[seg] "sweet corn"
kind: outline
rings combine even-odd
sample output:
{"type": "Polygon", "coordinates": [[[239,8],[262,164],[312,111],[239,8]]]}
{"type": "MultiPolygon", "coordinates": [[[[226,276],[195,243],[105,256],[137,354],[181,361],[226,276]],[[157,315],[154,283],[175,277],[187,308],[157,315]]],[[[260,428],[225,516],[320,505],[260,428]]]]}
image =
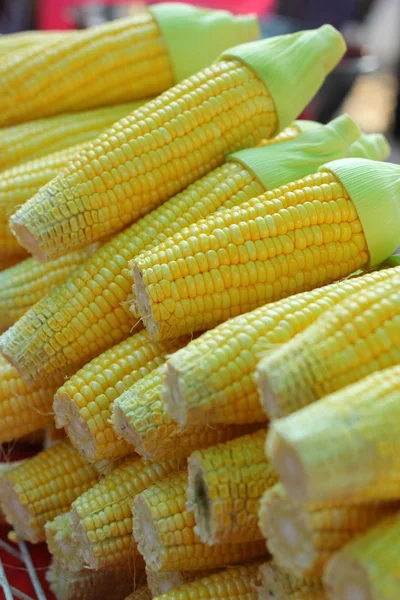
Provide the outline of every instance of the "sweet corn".
{"type": "Polygon", "coordinates": [[[194,530],[195,525],[194,514],[185,509],[186,501],[187,471],[181,471],[163,479],[158,483],[150,487],[136,497],[133,502],[133,511],[134,517],[133,534],[148,569],[159,571],[188,570],[200,570],[218,568],[227,565],[241,562],[262,556],[265,552],[264,542],[220,544],[216,546],[209,546],[201,542],[194,530]]]}
{"type": "Polygon", "coordinates": [[[107,128],[144,104],[146,100],[123,104],[86,111],[64,114],[36,120],[2,129],[2,136],[0,140],[0,170],[4,170],[29,161],[64,150],[70,147],[83,144],[99,136],[107,128]]]}
{"type": "Polygon", "coordinates": [[[170,87],[181,78],[193,73],[207,65],[231,44],[231,39],[237,35],[242,42],[257,38],[258,28],[256,21],[251,18],[235,18],[221,11],[202,11],[184,6],[180,10],[172,5],[166,8],[157,6],[140,12],[129,18],[116,20],[81,32],[77,35],[69,36],[22,50],[0,63],[0,73],[4,92],[1,96],[0,106],[1,112],[0,125],[4,126],[58,114],[137,100],[159,94],[170,87]],[[198,45],[194,56],[179,56],[180,45],[190,45],[188,38],[189,33],[207,35],[214,38],[206,46],[198,45]],[[228,35],[217,35],[225,32],[227,27],[228,35]]]}
{"type": "Polygon", "coordinates": [[[299,577],[316,577],[321,576],[326,563],[334,553],[352,539],[361,534],[381,520],[399,510],[400,502],[377,503],[379,502],[365,503],[303,504],[299,503],[286,494],[281,483],[266,491],[261,500],[259,515],[259,524],[267,543],[268,548],[277,563],[285,570],[299,577]]]}
{"type": "Polygon", "coordinates": [[[2,509],[9,524],[13,526],[18,537],[36,543],[45,540],[44,526],[47,521],[68,510],[72,502],[81,494],[95,483],[98,478],[98,474],[96,470],[81,459],[78,452],[66,441],[62,441],[49,449],[42,452],[33,458],[24,462],[21,466],[0,478],[0,495],[2,509]]]}
{"type": "Polygon", "coordinates": [[[0,173],[0,251],[4,257],[9,258],[24,256],[25,251],[20,245],[9,227],[9,220],[12,214],[28,200],[37,193],[40,188],[51,180],[76,156],[86,147],[85,143],[81,145],[59,151],[11,168],[0,173]]]}
{"type": "Polygon", "coordinates": [[[351,600],[355,599],[392,600],[398,596],[399,582],[398,558],[399,554],[400,526],[400,514],[399,512],[348,544],[331,559],[326,568],[324,578],[324,583],[331,600],[351,600]]]}
{"type": "Polygon", "coordinates": [[[74,531],[73,536],[73,542],[82,566],[86,565],[92,569],[104,568],[117,563],[122,563],[139,568],[142,564],[138,551],[132,537],[132,502],[137,494],[179,468],[179,462],[174,460],[157,463],[150,463],[138,458],[133,457],[127,459],[76,500],[71,507],[71,527],[74,531]]]}
{"type": "Polygon", "coordinates": [[[0,331],[4,331],[14,323],[30,308],[44,296],[54,287],[60,284],[70,276],[78,266],[85,262],[92,253],[94,249],[88,248],[67,255],[47,264],[39,263],[36,259],[30,258],[0,273],[0,331]]]}
{"type": "MultiPolygon", "coordinates": [[[[179,194],[100,248],[92,260],[88,261],[73,280],[41,303],[11,332],[13,358],[26,379],[34,379],[57,370],[61,382],[63,376],[71,374],[92,358],[129,335],[136,322],[129,311],[130,293],[132,278],[128,265],[129,261],[141,252],[151,249],[155,244],[219,208],[238,204],[264,191],[255,175],[246,170],[241,164],[235,162],[227,164],[179,194]],[[65,321],[65,314],[69,315],[69,322],[65,321]],[[94,290],[97,297],[94,305],[94,290]],[[76,323],[72,328],[70,321],[76,323]]],[[[310,140],[305,130],[303,141],[311,144],[310,157],[304,164],[314,164],[315,156],[325,147],[323,142],[330,132],[335,140],[334,123],[323,130],[324,134],[322,142],[319,136],[310,140]]],[[[346,126],[347,119],[336,119],[336,134],[346,126]]],[[[287,181],[282,168],[273,168],[273,172],[287,181]]],[[[333,146],[337,149],[349,146],[339,140],[333,146]]],[[[273,155],[267,163],[278,167],[282,161],[273,162],[273,155]]],[[[349,132],[341,137],[350,142],[349,132]]],[[[288,168],[293,164],[286,159],[288,168]]]]}
{"type": "Polygon", "coordinates": [[[319,172],[265,194],[239,207],[210,216],[171,238],[158,249],[134,260],[134,279],[139,311],[150,334],[155,339],[162,339],[199,330],[210,329],[219,323],[264,304],[296,293],[324,285],[384,259],[392,253],[400,235],[396,224],[392,226],[387,238],[382,239],[378,222],[379,215],[385,219],[398,210],[397,190],[400,186],[400,167],[361,159],[342,159],[323,166],[319,172]],[[376,194],[384,173],[392,180],[387,189],[387,211],[376,211],[376,195],[367,203],[364,199],[365,177],[369,168],[370,195],[376,194]],[[374,229],[369,223],[374,217],[374,229]]]}
{"type": "Polygon", "coordinates": [[[75,529],[72,524],[72,516],[70,510],[46,522],[45,527],[45,536],[48,550],[59,567],[73,573],[81,571],[83,563],[76,550],[76,540],[75,529]]]}
{"type": "Polygon", "coordinates": [[[58,600],[102,600],[106,598],[108,600],[120,600],[135,587],[139,588],[145,581],[145,577],[143,572],[139,572],[134,574],[123,568],[116,568],[112,570],[102,570],[95,572],[84,570],[78,573],[71,573],[68,569],[62,568],[58,562],[53,560],[46,574],[46,578],[50,585],[50,589],[58,600]]]}
{"type": "Polygon", "coordinates": [[[166,593],[183,585],[209,576],[215,573],[213,571],[183,571],[161,572],[152,571],[146,568],[147,583],[153,598],[166,593]]]}
{"type": "Polygon", "coordinates": [[[259,579],[261,579],[261,585],[258,589],[258,600],[328,600],[325,594],[322,583],[320,579],[310,579],[306,580],[300,579],[282,570],[274,562],[267,562],[259,566],[259,579]]]}
{"type": "Polygon", "coordinates": [[[231,49],[216,62],[172,88],[116,124],[94,142],[61,174],[46,186],[11,218],[11,227],[21,244],[39,258],[48,259],[121,230],[224,162],[225,158],[232,152],[255,145],[264,138],[271,137],[298,115],[321,84],[325,76],[344,54],[344,43],[339,33],[328,25],[318,30],[263,40],[231,49]],[[295,85],[299,85],[297,99],[288,105],[284,99],[286,93],[295,85]],[[302,68],[308,63],[309,72],[298,83],[300,54],[304,60],[302,68]],[[283,67],[285,62],[285,77],[276,65],[283,67]]]}
{"type": "Polygon", "coordinates": [[[67,31],[26,31],[3,35],[0,36],[0,56],[5,57],[11,53],[16,52],[32,47],[39,46],[61,41],[72,35],[76,35],[75,31],[65,30],[67,31]]]}
{"type": "Polygon", "coordinates": [[[150,340],[147,332],[139,332],[87,364],[67,381],[57,392],[54,397],[53,409],[55,414],[57,427],[65,427],[72,444],[81,452],[85,459],[92,463],[100,460],[124,456],[133,452],[134,448],[126,441],[118,440],[110,421],[113,402],[131,386],[164,362],[168,354],[181,347],[187,340],[183,338],[167,343],[158,343],[150,340]]]}
{"type": "Polygon", "coordinates": [[[193,511],[196,523],[195,532],[204,543],[211,544],[252,542],[263,538],[258,525],[258,505],[264,490],[273,486],[277,480],[275,472],[264,454],[265,428],[253,433],[206,449],[193,452],[188,461],[189,480],[188,485],[188,508],[193,511]]]}
{"type": "Polygon", "coordinates": [[[257,594],[254,587],[257,576],[257,565],[253,564],[249,564],[231,568],[185,584],[164,594],[157,596],[156,600],[198,600],[208,598],[215,600],[257,600],[257,594]]]}
{"type": "Polygon", "coordinates": [[[393,271],[383,270],[360,277],[349,279],[307,292],[295,295],[261,307],[253,311],[229,320],[190,342],[187,346],[173,354],[167,361],[164,381],[163,396],[170,414],[181,424],[193,425],[197,423],[234,423],[265,422],[266,414],[260,403],[255,377],[257,363],[263,354],[287,342],[314,322],[320,316],[346,298],[356,301],[358,294],[372,286],[393,278],[393,271]]]}
{"type": "Polygon", "coordinates": [[[397,425],[400,408],[400,366],[395,366],[372,374],[358,382],[323,398],[314,404],[290,416],[273,423],[267,446],[267,450],[287,490],[300,501],[326,502],[342,502],[350,499],[367,500],[386,500],[400,498],[399,457],[400,452],[397,425]]]}
{"type": "Polygon", "coordinates": [[[248,432],[253,426],[238,426],[234,424],[226,426],[212,427],[205,425],[186,427],[180,427],[166,411],[161,398],[163,369],[163,364],[136,383],[120,396],[113,404],[112,425],[118,437],[122,438],[132,445],[137,452],[146,459],[155,460],[187,457],[192,451],[226,441],[248,432]]]}
{"type": "Polygon", "coordinates": [[[0,356],[0,443],[8,442],[29,434],[43,427],[51,421],[51,404],[57,386],[49,380],[44,382],[40,385],[29,385],[24,382],[15,369],[0,356]]]}
{"type": "Polygon", "coordinates": [[[263,405],[270,418],[283,417],[329,394],[361,379],[369,374],[400,362],[400,267],[390,269],[390,277],[365,288],[354,298],[345,299],[317,319],[314,324],[285,345],[266,356],[259,364],[257,370],[263,405]]]}

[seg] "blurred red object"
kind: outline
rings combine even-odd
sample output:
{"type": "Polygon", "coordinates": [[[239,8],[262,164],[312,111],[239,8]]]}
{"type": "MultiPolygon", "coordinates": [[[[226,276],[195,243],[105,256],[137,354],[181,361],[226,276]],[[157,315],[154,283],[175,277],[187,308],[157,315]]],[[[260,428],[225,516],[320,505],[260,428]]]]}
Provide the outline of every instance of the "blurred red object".
{"type": "MultiPolygon", "coordinates": [[[[236,14],[241,14],[254,13],[260,16],[266,15],[273,10],[275,4],[275,0],[194,0],[196,1],[186,0],[187,3],[199,6],[217,9],[223,9],[228,10],[236,14]]],[[[147,4],[153,4],[161,2],[167,2],[172,0],[150,0],[147,4]]]]}

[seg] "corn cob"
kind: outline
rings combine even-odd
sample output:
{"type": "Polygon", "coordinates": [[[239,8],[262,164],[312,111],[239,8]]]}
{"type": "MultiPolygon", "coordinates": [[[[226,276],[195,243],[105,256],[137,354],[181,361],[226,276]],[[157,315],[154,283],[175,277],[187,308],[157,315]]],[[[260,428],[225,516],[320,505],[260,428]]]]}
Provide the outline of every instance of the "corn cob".
{"type": "Polygon", "coordinates": [[[204,450],[195,451],[190,457],[188,463],[189,480],[188,487],[188,507],[194,514],[196,524],[195,532],[204,543],[211,544],[252,542],[263,538],[258,525],[258,509],[259,501],[264,491],[276,483],[278,478],[264,454],[265,428],[256,432],[204,450]]]}
{"type": "Polygon", "coordinates": [[[267,541],[267,546],[279,566],[297,576],[306,578],[322,576],[324,566],[333,554],[352,539],[361,534],[381,520],[397,511],[400,507],[399,501],[382,503],[377,502],[367,503],[301,504],[286,494],[282,485],[278,484],[266,491],[261,500],[259,515],[259,523],[263,534],[267,541]]]}
{"type": "Polygon", "coordinates": [[[393,278],[394,272],[389,269],[346,280],[321,288],[299,294],[259,308],[251,312],[229,320],[203,335],[172,355],[167,361],[164,381],[163,396],[170,414],[181,424],[192,425],[196,423],[244,423],[265,421],[266,414],[260,403],[254,375],[259,358],[264,353],[287,342],[344,299],[356,299],[362,291],[393,278]]]}
{"type": "MultiPolygon", "coordinates": [[[[27,347],[27,329],[36,334],[40,328],[40,340],[47,338],[46,351],[49,355],[38,354],[36,346],[33,357],[35,365],[31,364],[31,379],[45,367],[47,374],[57,369],[61,376],[69,374],[99,353],[128,335],[135,322],[129,313],[129,307],[124,303],[128,300],[131,276],[127,266],[128,261],[136,255],[153,247],[157,240],[161,240],[221,207],[239,204],[263,191],[256,176],[245,170],[241,163],[232,162],[217,170],[189,188],[115,238],[98,251],[92,261],[88,261],[70,285],[58,291],[57,296],[52,296],[41,304],[16,328],[21,334],[11,333],[14,347],[22,346],[21,360],[27,363],[30,353],[27,347]],[[65,313],[81,322],[79,328],[67,325],[59,332],[58,323],[63,322],[65,313]],[[93,281],[94,277],[96,281],[96,294],[104,298],[97,301],[98,310],[93,310],[93,281]],[[71,285],[80,290],[78,306],[76,302],[77,294],[71,294],[71,285]],[[241,173],[247,174],[246,184],[241,185],[241,173]],[[58,344],[68,338],[67,350],[58,344]],[[86,314],[89,322],[82,323],[82,313],[86,314]],[[108,268],[107,273],[102,268],[105,262],[108,268]],[[99,322],[103,333],[99,335],[99,322]],[[116,297],[123,306],[117,305],[116,297]],[[40,324],[45,323],[45,332],[40,324]],[[42,312],[46,313],[45,321],[42,312]]],[[[306,131],[298,138],[309,150],[310,156],[302,162],[303,167],[315,163],[317,152],[321,153],[347,148],[354,135],[354,124],[348,119],[342,117],[311,136],[306,131]]],[[[286,180],[287,175],[280,156],[269,156],[265,164],[271,165],[271,171],[286,180]]],[[[292,160],[286,157],[287,168],[292,172],[292,160]]],[[[24,366],[21,370],[27,378],[24,366]]]]}
{"type": "Polygon", "coordinates": [[[134,521],[133,526],[133,534],[148,569],[158,571],[193,570],[215,569],[227,565],[241,562],[262,556],[265,552],[265,546],[263,542],[222,544],[212,547],[202,543],[194,530],[195,525],[193,513],[185,509],[186,500],[187,472],[181,471],[170,476],[153,485],[137,496],[133,502],[134,521]]]}
{"type": "MultiPolygon", "coordinates": [[[[380,136],[376,143],[370,144],[367,134],[360,136],[360,131],[353,121],[345,114],[325,126],[311,122],[296,122],[295,126],[300,132],[294,141],[278,135],[270,140],[269,147],[244,150],[230,155],[227,162],[190,186],[167,203],[164,212],[158,211],[163,218],[152,223],[153,233],[151,248],[155,248],[164,239],[182,231],[184,225],[189,226],[219,209],[233,208],[279,186],[313,173],[329,158],[338,159],[349,154],[366,154],[368,158],[375,160],[386,158],[389,153],[389,147],[384,137],[380,136]],[[174,229],[165,230],[165,221],[172,218],[171,210],[176,218],[170,223],[174,229]],[[195,219],[188,217],[188,211],[194,214],[195,219]],[[281,143],[277,149],[276,143],[281,143]]],[[[133,286],[132,312],[136,317],[140,317],[136,299],[135,286],[133,286]]],[[[141,261],[153,253],[148,246],[142,253],[141,261]]],[[[164,249],[164,243],[157,250],[164,249]]],[[[179,240],[185,239],[180,235],[179,240]]]]}
{"type": "Polygon", "coordinates": [[[369,374],[400,362],[400,268],[396,267],[390,271],[392,275],[389,279],[375,284],[360,292],[356,299],[349,298],[342,301],[327,313],[319,317],[314,324],[284,346],[267,355],[259,364],[257,370],[261,400],[266,411],[270,418],[283,417],[307,405],[332,392],[340,389],[351,383],[356,382],[369,374]]]}
{"type": "Polygon", "coordinates": [[[156,597],[159,600],[199,600],[205,598],[209,598],[213,600],[257,600],[257,594],[254,586],[257,575],[258,565],[254,564],[250,564],[227,569],[200,579],[184,584],[180,588],[173,589],[166,593],[156,597]]]}
{"type": "Polygon", "coordinates": [[[68,148],[14,167],[0,173],[0,250],[3,256],[9,259],[15,257],[24,256],[25,252],[11,231],[9,225],[9,219],[14,212],[35,194],[44,185],[52,179],[81,151],[85,148],[85,144],[68,148]]]}
{"type": "Polygon", "coordinates": [[[24,49],[36,46],[45,45],[49,43],[59,42],[73,35],[76,35],[76,32],[72,30],[66,30],[64,31],[26,31],[10,34],[0,35],[0,54],[2,57],[14,52],[18,52],[24,49]]]}
{"type": "Polygon", "coordinates": [[[261,580],[261,587],[258,588],[258,600],[327,600],[327,596],[325,595],[322,583],[320,579],[313,579],[307,580],[299,579],[292,575],[285,572],[272,562],[268,562],[262,564],[259,568],[259,576],[261,580]]]}
{"type": "Polygon", "coordinates": [[[223,54],[217,62],[182,82],[118,123],[99,138],[61,174],[45,187],[11,218],[11,225],[20,242],[35,255],[47,259],[119,231],[222,163],[231,152],[255,145],[264,138],[272,136],[295,118],[322,83],[325,76],[339,60],[345,49],[343,39],[338,32],[328,25],[316,31],[278,37],[236,47],[223,54]],[[287,104],[285,95],[294,84],[299,92],[295,102],[287,104]],[[302,54],[301,70],[308,65],[300,82],[297,62],[302,54]],[[285,76],[277,66],[285,66],[285,76]]]}
{"type": "Polygon", "coordinates": [[[195,581],[214,574],[214,571],[183,571],[161,572],[152,571],[146,568],[147,583],[152,595],[151,597],[157,597],[190,582],[195,581]]]}
{"type": "Polygon", "coordinates": [[[385,218],[397,211],[396,187],[400,187],[399,167],[361,159],[342,159],[323,166],[319,172],[265,194],[235,209],[223,211],[187,228],[182,236],[174,236],[158,251],[154,249],[151,256],[134,260],[134,274],[139,311],[152,338],[161,339],[199,330],[210,329],[219,323],[264,304],[299,292],[321,286],[346,276],[360,268],[379,263],[392,253],[398,241],[397,225],[393,225],[386,239],[382,239],[377,219],[385,214],[376,210],[377,189],[382,187],[383,172],[393,179],[387,189],[389,202],[385,218]],[[370,195],[369,202],[364,201],[365,175],[369,171],[370,195]]]}
{"type": "MultiPolygon", "coordinates": [[[[263,189],[256,176],[248,171],[239,163],[232,162],[223,166],[169,201],[116,237],[97,252],[92,261],[88,261],[74,280],[42,303],[11,333],[13,352],[19,355],[23,365],[18,365],[26,378],[34,379],[38,376],[57,370],[60,376],[71,374],[86,362],[112,345],[128,336],[135,322],[129,312],[129,289],[133,283],[128,263],[134,256],[153,247],[160,241],[221,207],[236,205],[261,193],[263,189]],[[39,353],[36,343],[34,355],[28,348],[27,330],[31,332],[33,337],[40,334],[39,347],[46,347],[46,353],[39,353]],[[67,324],[59,329],[58,323],[65,323],[64,314],[69,314],[70,320],[79,319],[79,328],[67,324]],[[103,296],[97,300],[97,309],[93,310],[93,279],[96,279],[96,296],[103,296]],[[74,285],[80,291],[79,304],[75,303],[78,295],[70,293],[74,285]],[[87,320],[83,324],[82,313],[87,314],[87,320]],[[103,333],[99,335],[99,323],[103,333]],[[106,262],[107,272],[102,269],[106,262]],[[240,182],[245,174],[245,183],[240,182]]],[[[305,130],[301,140],[306,147],[310,146],[310,156],[303,161],[301,165],[315,164],[315,154],[331,151],[346,148],[353,137],[354,125],[350,120],[342,117],[323,129],[322,140],[320,134],[310,137],[305,130]]],[[[287,170],[283,169],[280,157],[269,156],[265,164],[270,164],[274,173],[280,173],[283,182],[287,181],[287,170]]],[[[286,157],[287,168],[292,172],[292,160],[286,157]]]]}
{"type": "Polygon", "coordinates": [[[75,529],[72,525],[72,517],[70,511],[57,516],[53,519],[46,522],[45,527],[45,536],[48,549],[53,558],[61,568],[75,573],[80,571],[83,565],[81,559],[76,551],[76,542],[75,529]]]}
{"type": "Polygon", "coordinates": [[[242,41],[248,41],[258,36],[258,24],[253,18],[235,19],[228,13],[183,9],[154,7],[130,18],[116,20],[55,42],[32,47],[19,53],[0,65],[1,80],[7,93],[2,93],[0,126],[9,125],[71,111],[75,111],[137,100],[160,93],[169,88],[183,75],[191,74],[206,66],[231,44],[237,34],[242,41]],[[217,39],[206,48],[197,46],[196,54],[192,59],[177,55],[177,46],[188,41],[188,17],[195,21],[190,25],[196,34],[213,35],[217,39]],[[230,36],[218,36],[224,26],[229,28],[230,36]],[[93,63],[96,63],[96,77],[93,76],[93,63]],[[42,77],[37,77],[37,69],[41,69],[42,77]]]}
{"type": "Polygon", "coordinates": [[[0,273],[0,331],[4,331],[16,321],[30,308],[55,286],[63,282],[80,265],[93,253],[93,249],[87,248],[67,255],[47,264],[39,263],[36,259],[30,258],[9,269],[0,273]]]}
{"type": "Polygon", "coordinates": [[[141,562],[136,546],[132,538],[132,513],[131,508],[134,497],[146,488],[179,468],[179,462],[175,460],[153,463],[147,462],[137,458],[129,458],[107,475],[89,490],[83,494],[72,504],[71,515],[75,548],[82,565],[87,565],[92,569],[104,568],[115,563],[123,563],[128,564],[131,560],[135,566],[140,566],[141,562]]]}
{"type": "Polygon", "coordinates": [[[400,451],[397,425],[400,408],[400,365],[372,374],[358,382],[341,390],[286,418],[274,422],[267,446],[267,451],[276,467],[287,490],[299,501],[326,502],[341,502],[353,499],[358,501],[396,499],[400,497],[399,457],[400,451]]]}
{"type": "Polygon", "coordinates": [[[131,594],[124,599],[126,600],[150,600],[154,597],[151,592],[147,586],[142,586],[136,591],[131,594]]]}
{"type": "Polygon", "coordinates": [[[144,583],[145,579],[143,572],[139,572],[136,574],[130,573],[127,569],[117,567],[113,570],[92,572],[85,570],[78,573],[72,573],[66,569],[60,566],[58,562],[53,560],[46,574],[46,578],[50,585],[50,589],[54,594],[58,600],[120,600],[135,587],[139,588],[144,583]]]}
{"type": "Polygon", "coordinates": [[[348,544],[331,559],[326,568],[324,578],[324,583],[331,600],[391,600],[398,597],[399,589],[399,565],[400,513],[391,517],[348,544]]]}
{"type": "Polygon", "coordinates": [[[127,389],[165,361],[168,354],[181,347],[187,340],[183,338],[170,343],[159,343],[151,341],[146,332],[140,332],[104,353],[89,363],[69,379],[56,393],[53,405],[57,427],[65,427],[73,446],[74,445],[90,463],[109,458],[114,458],[132,453],[134,449],[129,442],[118,440],[110,422],[113,402],[127,389]]]}
{"type": "Polygon", "coordinates": [[[205,425],[187,427],[181,428],[166,411],[161,398],[162,386],[163,366],[160,366],[135,384],[120,396],[113,404],[112,425],[117,435],[128,442],[144,458],[150,460],[156,460],[187,457],[193,450],[204,448],[226,441],[251,431],[252,426],[238,426],[234,424],[220,427],[212,427],[205,425]]]}
{"type": "Polygon", "coordinates": [[[72,502],[81,494],[95,483],[98,477],[97,471],[89,465],[83,462],[78,453],[67,441],[62,441],[51,448],[42,452],[19,467],[2,477],[0,481],[0,494],[2,508],[8,523],[13,526],[18,537],[36,543],[45,539],[44,526],[47,521],[68,510],[72,502]]]}
{"type": "MultiPolygon", "coordinates": [[[[13,469],[23,464],[24,460],[20,460],[22,461],[4,462],[0,463],[0,477],[1,477],[12,470],[13,469]]],[[[0,525],[5,525],[6,523],[5,515],[4,515],[0,504],[0,525]]]]}
{"type": "Polygon", "coordinates": [[[51,421],[51,402],[58,387],[49,380],[44,382],[40,385],[26,385],[13,366],[7,363],[4,358],[0,357],[0,443],[11,441],[33,432],[43,427],[51,421]]]}
{"type": "Polygon", "coordinates": [[[4,170],[66,149],[70,147],[83,144],[99,136],[107,128],[144,104],[146,100],[80,112],[70,113],[48,118],[40,119],[2,129],[2,136],[0,140],[0,171],[4,170]]]}

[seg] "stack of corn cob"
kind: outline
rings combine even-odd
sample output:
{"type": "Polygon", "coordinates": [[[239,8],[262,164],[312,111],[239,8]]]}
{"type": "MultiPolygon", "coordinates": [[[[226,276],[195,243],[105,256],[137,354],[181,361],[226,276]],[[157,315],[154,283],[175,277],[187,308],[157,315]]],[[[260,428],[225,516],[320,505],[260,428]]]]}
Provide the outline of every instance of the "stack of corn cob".
{"type": "Polygon", "coordinates": [[[48,447],[34,457],[0,472],[1,513],[14,530],[9,537],[47,545],[53,561],[47,575],[52,590],[59,600],[136,599],[183,600],[208,597],[214,600],[392,600],[400,595],[396,552],[400,523],[399,437],[396,424],[400,414],[400,261],[391,255],[400,243],[400,167],[383,162],[390,150],[382,135],[364,135],[346,114],[325,125],[296,119],[343,56],[346,43],[332,26],[257,42],[257,20],[175,4],[161,4],[126,19],[78,33],[4,37],[0,39],[0,126],[4,127],[0,156],[0,443],[6,443],[54,425],[62,432],[59,440],[50,432],[48,447]]]}

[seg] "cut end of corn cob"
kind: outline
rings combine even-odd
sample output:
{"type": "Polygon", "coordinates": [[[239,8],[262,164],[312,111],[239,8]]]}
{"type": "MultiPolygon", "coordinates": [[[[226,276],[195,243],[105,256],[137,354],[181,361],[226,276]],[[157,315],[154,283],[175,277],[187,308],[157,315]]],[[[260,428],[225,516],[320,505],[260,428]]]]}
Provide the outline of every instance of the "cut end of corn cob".
{"type": "Polygon", "coordinates": [[[78,407],[67,394],[56,394],[54,395],[53,408],[55,415],[56,425],[57,429],[64,428],[73,446],[85,457],[88,462],[93,463],[96,461],[96,442],[95,437],[91,432],[87,423],[81,416],[78,407]]]}
{"type": "Polygon", "coordinates": [[[308,517],[307,507],[290,499],[279,484],[266,491],[262,500],[259,515],[259,524],[267,543],[267,547],[279,565],[287,571],[301,577],[312,571],[318,555],[313,544],[313,530],[308,517]]]}
{"type": "Polygon", "coordinates": [[[259,566],[259,581],[262,585],[258,589],[258,600],[327,600],[321,580],[317,578],[309,579],[305,580],[294,576],[281,568],[273,562],[267,562],[259,566]]]}
{"type": "Polygon", "coordinates": [[[123,408],[119,399],[117,399],[113,405],[113,410],[112,419],[113,427],[118,437],[127,441],[131,444],[136,452],[142,456],[145,456],[146,452],[144,445],[142,442],[142,438],[136,428],[131,426],[127,414],[123,408]]]}
{"type": "Polygon", "coordinates": [[[162,546],[160,535],[155,521],[152,516],[150,507],[143,496],[141,494],[134,499],[134,537],[137,543],[139,551],[145,559],[146,564],[146,568],[155,571],[162,570],[163,561],[159,550],[162,546]]]}
{"type": "Polygon", "coordinates": [[[53,555],[60,567],[72,572],[76,572],[83,568],[84,564],[80,558],[76,546],[76,541],[74,535],[74,529],[72,525],[72,517],[70,512],[57,516],[54,520],[46,522],[45,529],[46,540],[49,552],[53,555]]]}
{"type": "Polygon", "coordinates": [[[266,454],[276,470],[279,474],[279,477],[290,495],[300,501],[304,501],[308,496],[307,475],[305,467],[295,449],[279,430],[279,420],[272,424],[266,439],[265,448],[266,454]]]}
{"type": "Polygon", "coordinates": [[[32,516],[27,506],[24,506],[21,501],[19,492],[14,487],[12,482],[5,476],[0,478],[0,499],[2,513],[3,513],[8,524],[12,526],[18,538],[22,539],[26,539],[34,543],[41,541],[36,530],[31,525],[32,516]]]}
{"type": "Polygon", "coordinates": [[[368,570],[356,562],[351,561],[348,556],[343,556],[343,558],[340,553],[331,559],[327,566],[324,578],[325,587],[328,589],[330,600],[381,600],[371,592],[371,585],[369,578],[368,570]]]}
{"type": "Polygon", "coordinates": [[[195,454],[191,456],[189,467],[189,485],[191,492],[190,508],[194,511],[196,523],[195,531],[199,536],[202,542],[210,544],[216,543],[212,526],[212,514],[213,510],[212,505],[213,502],[208,489],[202,470],[202,466],[201,455],[197,456],[195,454]]]}
{"type": "Polygon", "coordinates": [[[69,522],[69,527],[72,532],[75,547],[76,559],[75,557],[76,564],[83,568],[84,566],[94,570],[99,569],[101,565],[99,563],[94,551],[93,546],[90,541],[88,532],[87,532],[80,519],[75,507],[73,505],[69,514],[70,515],[69,522]]]}

